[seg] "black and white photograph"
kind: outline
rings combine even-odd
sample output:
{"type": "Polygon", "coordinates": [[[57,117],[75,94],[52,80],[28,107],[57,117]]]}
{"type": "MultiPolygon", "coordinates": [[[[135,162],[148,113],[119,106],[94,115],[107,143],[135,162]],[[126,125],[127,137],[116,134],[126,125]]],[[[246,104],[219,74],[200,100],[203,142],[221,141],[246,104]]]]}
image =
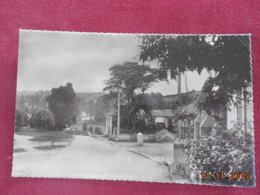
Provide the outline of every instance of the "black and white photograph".
{"type": "Polygon", "coordinates": [[[95,33],[29,30],[20,30],[15,117],[12,177],[90,179],[190,184],[224,186],[255,187],[254,129],[253,108],[253,90],[251,48],[251,34],[141,34],[95,33]]]}

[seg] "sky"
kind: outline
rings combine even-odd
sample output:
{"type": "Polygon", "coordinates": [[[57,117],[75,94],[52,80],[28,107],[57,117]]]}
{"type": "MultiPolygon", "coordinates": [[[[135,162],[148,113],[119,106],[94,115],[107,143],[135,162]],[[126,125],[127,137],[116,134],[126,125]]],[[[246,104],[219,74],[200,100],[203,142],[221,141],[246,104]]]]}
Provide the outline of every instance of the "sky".
{"type": "MultiPolygon", "coordinates": [[[[105,80],[109,80],[109,68],[115,64],[122,63],[126,61],[138,61],[140,52],[139,43],[136,35],[130,34],[80,33],[41,31],[33,31],[21,30],[19,40],[18,78],[17,87],[17,91],[29,91],[50,90],[54,87],[58,87],[71,81],[76,92],[102,92],[105,85],[105,80]]],[[[154,84],[147,92],[159,92],[164,95],[177,94],[177,83],[174,79],[168,82],[162,81],[154,84]]],[[[201,90],[202,86],[209,75],[205,70],[199,75],[195,72],[187,72],[187,82],[189,90],[201,90]]],[[[184,82],[182,82],[182,92],[186,92],[186,87],[184,82]]],[[[156,62],[151,65],[157,66],[156,62]]],[[[184,76],[182,80],[184,81],[184,76]]]]}

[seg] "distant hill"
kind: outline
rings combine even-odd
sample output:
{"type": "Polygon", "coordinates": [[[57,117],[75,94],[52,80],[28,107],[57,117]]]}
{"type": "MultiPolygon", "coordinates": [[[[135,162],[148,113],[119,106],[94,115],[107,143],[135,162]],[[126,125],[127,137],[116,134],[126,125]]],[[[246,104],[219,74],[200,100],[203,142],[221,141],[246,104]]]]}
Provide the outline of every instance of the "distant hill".
{"type": "MultiPolygon", "coordinates": [[[[106,93],[100,92],[76,92],[77,97],[81,98],[90,99],[94,99],[101,96],[105,94],[106,93]]],[[[38,94],[40,93],[45,94],[50,94],[50,91],[46,90],[41,90],[39,91],[18,91],[16,92],[17,96],[22,96],[20,95],[28,96],[38,94]]]]}
{"type": "Polygon", "coordinates": [[[51,92],[47,90],[41,90],[39,91],[17,91],[16,94],[18,96],[24,95],[25,96],[35,95],[37,93],[49,94],[51,92]]]}
{"type": "MultiPolygon", "coordinates": [[[[47,108],[47,104],[46,100],[47,96],[49,96],[51,92],[49,91],[17,91],[16,106],[20,109],[25,110],[30,113],[33,113],[35,110],[40,109],[47,108]]],[[[80,93],[76,93],[77,99],[78,97],[79,106],[80,110],[85,110],[85,107],[86,109],[88,103],[94,102],[100,97],[104,95],[106,93],[98,92],[94,93],[86,92],[78,92],[80,93]]]]}
{"type": "MultiPolygon", "coordinates": [[[[181,96],[184,96],[190,99],[194,99],[193,100],[197,99],[201,92],[202,91],[188,91],[190,92],[182,93],[181,92],[181,96]]],[[[177,95],[179,94],[175,94],[173,95],[169,95],[163,96],[163,98],[164,102],[169,104],[178,101],[179,96],[177,95]]]]}
{"type": "Polygon", "coordinates": [[[76,93],[76,94],[79,99],[83,99],[87,102],[91,100],[93,100],[99,98],[101,96],[105,95],[105,93],[101,92],[92,92],[94,93],[90,92],[80,92],[76,93]]]}

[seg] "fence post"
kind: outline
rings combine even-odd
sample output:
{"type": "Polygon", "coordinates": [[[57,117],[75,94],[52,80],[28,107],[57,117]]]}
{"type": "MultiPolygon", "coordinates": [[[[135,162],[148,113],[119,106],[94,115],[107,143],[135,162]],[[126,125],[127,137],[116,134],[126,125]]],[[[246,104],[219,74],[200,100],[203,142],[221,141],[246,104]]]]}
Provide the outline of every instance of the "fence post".
{"type": "Polygon", "coordinates": [[[144,138],[143,134],[140,132],[138,133],[137,134],[137,145],[139,146],[143,146],[143,142],[144,138]]]}

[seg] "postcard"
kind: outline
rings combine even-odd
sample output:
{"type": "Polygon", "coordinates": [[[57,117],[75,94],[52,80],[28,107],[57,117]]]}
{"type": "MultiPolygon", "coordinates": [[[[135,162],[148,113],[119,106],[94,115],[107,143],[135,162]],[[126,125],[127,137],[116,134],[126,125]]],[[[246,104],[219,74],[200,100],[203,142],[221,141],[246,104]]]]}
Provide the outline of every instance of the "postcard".
{"type": "Polygon", "coordinates": [[[19,50],[14,138],[12,177],[95,179],[171,183],[250,187],[255,187],[254,127],[253,114],[253,91],[251,49],[251,34],[137,34],[68,32],[29,30],[19,30],[19,50]]]}

